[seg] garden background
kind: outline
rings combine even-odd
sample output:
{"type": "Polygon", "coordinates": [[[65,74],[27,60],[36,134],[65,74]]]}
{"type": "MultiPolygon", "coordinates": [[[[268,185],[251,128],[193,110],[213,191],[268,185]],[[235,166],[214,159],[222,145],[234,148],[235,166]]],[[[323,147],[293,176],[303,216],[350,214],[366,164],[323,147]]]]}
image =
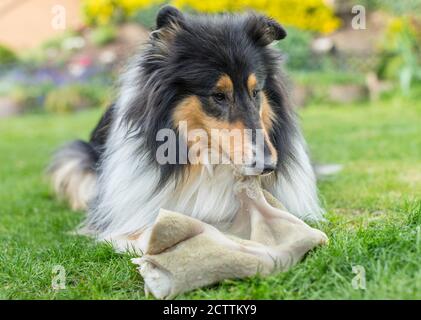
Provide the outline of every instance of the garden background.
{"type": "MultiPolygon", "coordinates": [[[[338,299],[421,298],[421,1],[363,0],[215,0],[211,1],[176,0],[169,2],[186,11],[215,13],[253,9],[271,15],[287,28],[288,38],[274,45],[284,53],[284,63],[291,85],[291,98],[300,117],[315,165],[322,170],[341,170],[319,181],[320,194],[327,211],[328,221],[319,226],[331,239],[329,246],[311,252],[304,261],[289,272],[267,278],[256,277],[240,281],[233,280],[183,296],[183,298],[274,299],[338,299]]],[[[89,239],[69,234],[83,219],[83,212],[71,212],[66,204],[54,198],[43,174],[53,150],[64,142],[77,138],[86,139],[102,113],[116,95],[115,82],[126,61],[147,38],[159,8],[169,1],[147,0],[2,0],[0,4],[0,299],[144,298],[142,280],[125,255],[116,255],[108,245],[98,245],[89,239]],[[51,285],[55,265],[62,265],[66,272],[66,289],[54,290],[51,285]],[[54,28],[54,18],[64,7],[66,14],[66,29],[54,28]]]]}

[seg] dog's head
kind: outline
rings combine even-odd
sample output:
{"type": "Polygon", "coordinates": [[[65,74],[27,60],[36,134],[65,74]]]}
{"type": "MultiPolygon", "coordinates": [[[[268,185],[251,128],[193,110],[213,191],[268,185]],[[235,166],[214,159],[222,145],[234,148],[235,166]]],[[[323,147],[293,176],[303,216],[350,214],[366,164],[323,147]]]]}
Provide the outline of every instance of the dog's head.
{"type": "MultiPolygon", "coordinates": [[[[157,19],[157,28],[151,35],[149,46],[141,61],[145,79],[150,87],[144,89],[143,100],[137,102],[148,106],[142,111],[135,109],[142,117],[146,134],[156,135],[159,129],[172,127],[185,137],[189,148],[206,145],[213,153],[222,154],[244,174],[266,174],[281,168],[283,162],[290,154],[290,138],[294,130],[293,116],[287,105],[285,91],[279,71],[281,57],[278,51],[268,47],[271,42],[285,38],[286,33],[282,26],[275,21],[265,16],[252,13],[237,15],[197,16],[186,16],[174,7],[167,6],[160,10],[157,19]],[[207,133],[207,139],[197,138],[197,131],[207,133]]],[[[159,148],[151,140],[150,147],[159,148]]]]}

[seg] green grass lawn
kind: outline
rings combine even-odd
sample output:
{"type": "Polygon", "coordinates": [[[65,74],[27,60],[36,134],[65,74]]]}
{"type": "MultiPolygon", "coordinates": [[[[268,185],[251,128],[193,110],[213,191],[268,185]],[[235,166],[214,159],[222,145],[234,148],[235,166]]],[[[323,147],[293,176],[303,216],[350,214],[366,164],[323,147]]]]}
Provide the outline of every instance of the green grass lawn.
{"type": "MultiPolygon", "coordinates": [[[[313,106],[301,112],[303,125],[314,159],[319,162],[344,163],[344,170],[337,175],[320,183],[320,193],[328,212],[328,221],[320,226],[330,237],[330,244],[308,254],[305,260],[288,272],[266,278],[256,277],[244,280],[230,280],[216,286],[195,291],[180,297],[190,299],[338,299],[421,298],[421,102],[390,100],[376,105],[340,106],[313,106]],[[353,266],[363,266],[366,274],[366,289],[353,289],[353,266]]],[[[0,119],[0,299],[144,299],[142,279],[126,255],[117,255],[106,244],[98,245],[89,239],[69,234],[83,220],[83,213],[72,212],[66,205],[53,197],[42,173],[53,150],[63,142],[76,138],[86,138],[99,117],[98,110],[75,114],[70,116],[32,115],[14,119],[0,119]],[[55,292],[51,287],[53,265],[63,265],[67,273],[66,289],[55,292]]]]}

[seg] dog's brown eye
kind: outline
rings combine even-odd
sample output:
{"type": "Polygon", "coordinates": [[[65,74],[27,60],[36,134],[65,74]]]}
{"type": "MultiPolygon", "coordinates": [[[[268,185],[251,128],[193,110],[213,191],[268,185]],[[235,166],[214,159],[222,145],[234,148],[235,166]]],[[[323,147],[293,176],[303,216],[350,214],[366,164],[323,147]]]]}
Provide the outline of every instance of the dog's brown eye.
{"type": "Polygon", "coordinates": [[[252,94],[253,98],[256,98],[259,92],[259,91],[255,89],[255,90],[252,91],[252,94]]]}
{"type": "Polygon", "coordinates": [[[215,93],[213,96],[213,97],[216,101],[221,102],[225,100],[225,98],[226,98],[224,93],[215,93]]]}

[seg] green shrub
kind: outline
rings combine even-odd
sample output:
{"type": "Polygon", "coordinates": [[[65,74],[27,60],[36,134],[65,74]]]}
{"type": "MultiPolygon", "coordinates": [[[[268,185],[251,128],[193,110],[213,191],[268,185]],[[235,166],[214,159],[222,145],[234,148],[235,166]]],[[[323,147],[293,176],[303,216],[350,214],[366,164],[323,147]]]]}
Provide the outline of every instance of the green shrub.
{"type": "Polygon", "coordinates": [[[421,21],[414,16],[403,16],[392,20],[387,31],[381,48],[380,57],[380,62],[377,71],[378,75],[382,78],[395,80],[399,82],[403,95],[409,95],[412,86],[416,83],[421,83],[421,48],[420,44],[421,36],[418,27],[421,21]]]}
{"type": "Polygon", "coordinates": [[[112,98],[112,94],[113,90],[107,85],[102,84],[104,83],[99,83],[92,79],[91,82],[82,86],[81,87],[81,91],[84,97],[90,102],[90,106],[95,107],[108,107],[111,102],[112,98]]]}
{"type": "Polygon", "coordinates": [[[36,109],[41,107],[41,103],[43,98],[52,88],[52,84],[48,83],[40,85],[24,85],[26,86],[20,85],[16,86],[10,89],[9,93],[13,100],[17,102],[23,109],[25,111],[32,111],[36,109]]]}
{"type": "Polygon", "coordinates": [[[98,46],[104,46],[108,44],[113,42],[116,39],[117,35],[116,29],[112,26],[109,25],[105,26],[101,26],[94,29],[91,33],[90,38],[93,43],[98,46]]]}
{"type": "Polygon", "coordinates": [[[78,87],[74,86],[70,86],[68,87],[64,87],[53,90],[46,96],[45,103],[45,107],[46,111],[58,113],[66,113],[80,109],[86,107],[86,102],[82,96],[80,91],[78,87]]]}
{"type": "Polygon", "coordinates": [[[292,27],[287,29],[288,36],[283,40],[277,43],[277,47],[283,52],[287,55],[287,64],[288,68],[295,69],[311,69],[315,66],[312,62],[311,41],[313,36],[311,32],[302,30],[300,30],[292,27]]]}
{"type": "Polygon", "coordinates": [[[9,64],[17,62],[18,59],[16,55],[13,51],[6,47],[2,45],[0,45],[0,65],[3,64],[9,64]]]}
{"type": "Polygon", "coordinates": [[[87,108],[101,106],[107,100],[108,96],[106,88],[95,85],[72,84],[55,89],[48,93],[45,100],[45,110],[50,112],[61,113],[66,113],[76,111],[87,108]]]}

